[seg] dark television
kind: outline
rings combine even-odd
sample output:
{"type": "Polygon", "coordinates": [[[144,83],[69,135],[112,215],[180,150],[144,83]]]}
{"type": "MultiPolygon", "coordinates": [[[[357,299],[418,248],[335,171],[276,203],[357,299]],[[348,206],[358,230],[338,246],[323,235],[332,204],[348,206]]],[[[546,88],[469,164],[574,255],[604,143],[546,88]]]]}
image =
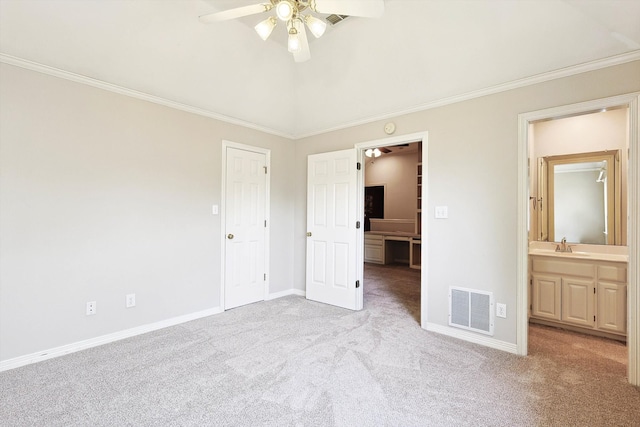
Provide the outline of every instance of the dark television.
{"type": "Polygon", "coordinates": [[[365,189],[364,212],[365,216],[364,223],[364,231],[370,231],[370,218],[384,218],[384,186],[366,186],[365,189]]]}

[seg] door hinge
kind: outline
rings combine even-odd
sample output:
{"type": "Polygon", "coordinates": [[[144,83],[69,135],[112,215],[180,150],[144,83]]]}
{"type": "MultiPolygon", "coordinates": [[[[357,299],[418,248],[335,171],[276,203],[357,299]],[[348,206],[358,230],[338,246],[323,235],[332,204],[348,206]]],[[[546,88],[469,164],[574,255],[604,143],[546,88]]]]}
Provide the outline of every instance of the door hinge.
{"type": "Polygon", "coordinates": [[[360,287],[360,282],[361,281],[357,280],[356,281],[355,287],[358,288],[360,287]]]}
{"type": "Polygon", "coordinates": [[[263,166],[264,170],[264,173],[267,174],[267,166],[263,166]]]}
{"type": "Polygon", "coordinates": [[[357,170],[361,170],[361,163],[359,162],[357,162],[357,170]]]}
{"type": "Polygon", "coordinates": [[[530,285],[533,285],[533,279],[530,279],[530,285]]]}
{"type": "Polygon", "coordinates": [[[264,273],[263,278],[264,281],[266,281],[266,276],[267,278],[266,273],[264,273]]]}
{"type": "Polygon", "coordinates": [[[361,224],[360,221],[356,221],[356,229],[360,229],[361,224]]]}
{"type": "Polygon", "coordinates": [[[596,289],[594,286],[593,291],[593,293],[596,294],[596,289]]]}
{"type": "Polygon", "coordinates": [[[596,320],[596,316],[594,314],[594,323],[596,320]]]}
{"type": "Polygon", "coordinates": [[[267,220],[264,220],[264,227],[267,227],[267,220]]]}

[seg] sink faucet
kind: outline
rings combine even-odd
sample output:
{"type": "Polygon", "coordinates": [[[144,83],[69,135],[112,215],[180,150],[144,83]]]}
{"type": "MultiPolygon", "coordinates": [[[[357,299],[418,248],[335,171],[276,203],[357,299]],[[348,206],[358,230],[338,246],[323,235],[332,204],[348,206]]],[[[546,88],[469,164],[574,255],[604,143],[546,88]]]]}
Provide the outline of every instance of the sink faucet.
{"type": "Polygon", "coordinates": [[[571,246],[567,245],[566,238],[567,237],[563,237],[560,244],[558,245],[557,246],[555,250],[557,252],[572,252],[571,246]]]}

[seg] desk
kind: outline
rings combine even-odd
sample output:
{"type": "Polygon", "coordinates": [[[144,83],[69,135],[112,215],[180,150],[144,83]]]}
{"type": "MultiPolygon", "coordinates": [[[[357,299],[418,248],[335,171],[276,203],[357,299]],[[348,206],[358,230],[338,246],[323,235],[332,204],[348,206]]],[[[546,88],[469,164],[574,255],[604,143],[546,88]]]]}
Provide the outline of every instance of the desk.
{"type": "Polygon", "coordinates": [[[402,263],[407,264],[412,268],[421,269],[421,236],[413,233],[403,232],[385,232],[371,231],[365,233],[365,245],[364,258],[365,262],[377,263],[379,264],[402,263]]]}

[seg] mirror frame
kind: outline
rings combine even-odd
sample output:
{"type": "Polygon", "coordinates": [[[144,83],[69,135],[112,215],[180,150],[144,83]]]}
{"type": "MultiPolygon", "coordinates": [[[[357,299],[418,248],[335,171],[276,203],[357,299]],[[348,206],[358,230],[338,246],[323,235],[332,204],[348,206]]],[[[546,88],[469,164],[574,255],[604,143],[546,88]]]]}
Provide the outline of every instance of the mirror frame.
{"type": "Polygon", "coordinates": [[[607,172],[607,227],[608,231],[606,245],[622,245],[621,230],[621,183],[620,150],[607,150],[608,151],[549,156],[539,158],[539,171],[538,175],[540,196],[539,195],[540,208],[538,221],[540,228],[540,241],[555,241],[554,200],[554,168],[558,165],[607,161],[610,166],[607,172]]]}

